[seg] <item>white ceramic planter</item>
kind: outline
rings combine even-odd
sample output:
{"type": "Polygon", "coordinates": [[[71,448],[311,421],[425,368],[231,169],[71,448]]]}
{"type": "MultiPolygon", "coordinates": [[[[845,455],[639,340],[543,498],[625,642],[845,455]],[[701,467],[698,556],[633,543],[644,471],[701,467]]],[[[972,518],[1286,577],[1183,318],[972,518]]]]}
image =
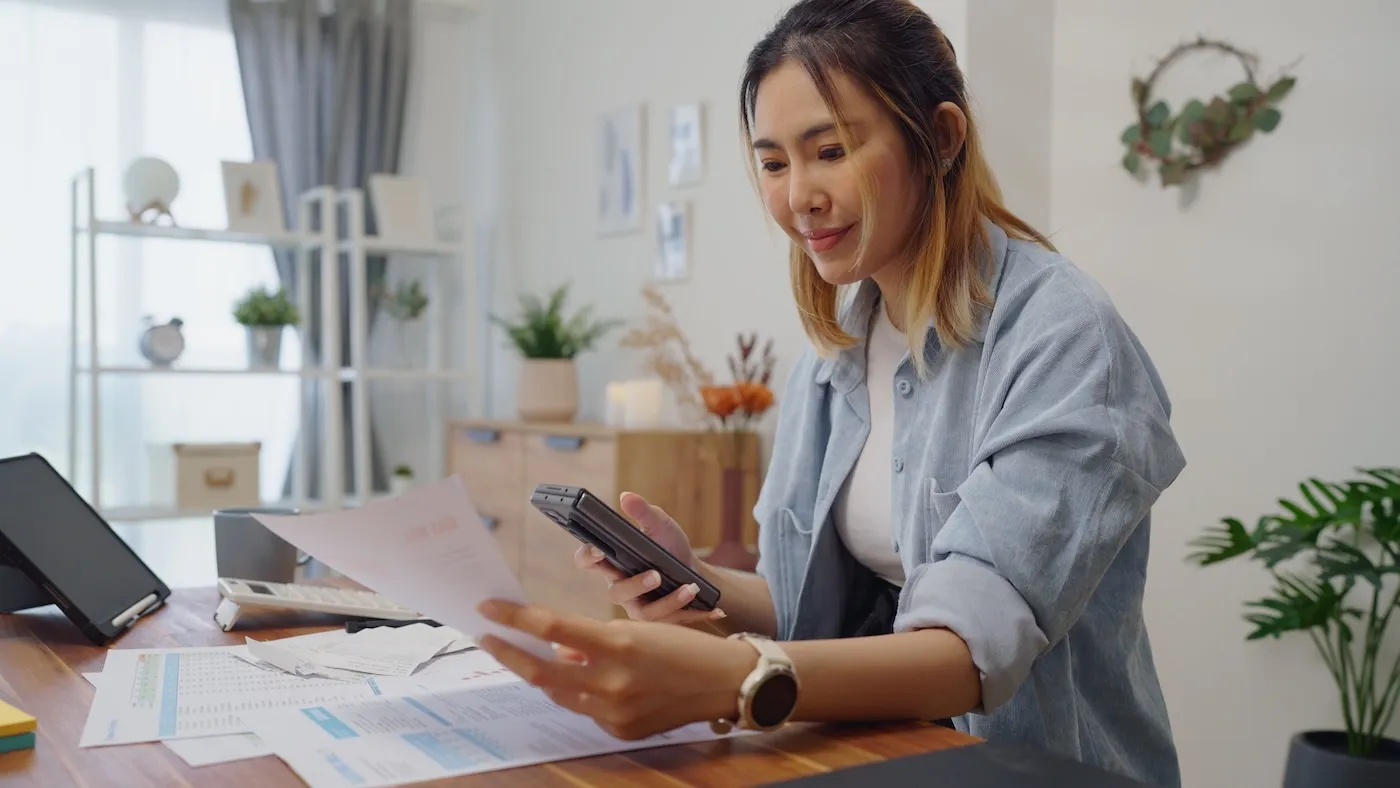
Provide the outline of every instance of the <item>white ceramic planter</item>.
{"type": "Polygon", "coordinates": [[[281,342],[283,333],[283,326],[246,326],[248,363],[251,369],[277,369],[280,365],[281,342]]]}
{"type": "Polygon", "coordinates": [[[525,421],[550,422],[571,422],[575,416],[578,408],[578,386],[576,366],[573,359],[528,359],[523,359],[517,390],[517,409],[519,417],[525,421]]]}

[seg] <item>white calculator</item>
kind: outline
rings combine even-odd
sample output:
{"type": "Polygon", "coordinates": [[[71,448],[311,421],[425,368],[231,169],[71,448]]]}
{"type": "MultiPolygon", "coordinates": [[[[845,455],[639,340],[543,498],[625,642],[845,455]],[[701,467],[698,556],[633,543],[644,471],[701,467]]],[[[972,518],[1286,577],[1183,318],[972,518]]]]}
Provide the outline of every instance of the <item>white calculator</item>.
{"type": "Polygon", "coordinates": [[[339,588],[309,584],[279,583],[228,578],[220,578],[218,584],[221,600],[213,618],[225,632],[231,630],[244,610],[277,608],[336,614],[371,619],[413,620],[422,617],[419,613],[397,604],[374,592],[339,588]]]}

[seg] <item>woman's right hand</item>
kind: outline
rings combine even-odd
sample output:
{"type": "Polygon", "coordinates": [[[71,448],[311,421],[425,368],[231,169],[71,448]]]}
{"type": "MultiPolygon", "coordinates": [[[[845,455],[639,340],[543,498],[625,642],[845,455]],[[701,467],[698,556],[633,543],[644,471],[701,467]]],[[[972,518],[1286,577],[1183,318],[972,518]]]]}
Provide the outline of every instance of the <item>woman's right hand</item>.
{"type": "MultiPolygon", "coordinates": [[[[601,573],[608,580],[610,601],[624,608],[633,620],[681,624],[723,618],[723,610],[708,611],[686,610],[685,606],[692,601],[697,590],[691,585],[683,587],[656,601],[648,601],[644,596],[659,585],[661,579],[655,569],[629,577],[605,561],[602,552],[585,543],[575,552],[575,564],[581,568],[601,573]]],[[[620,502],[622,512],[636,523],[642,532],[674,555],[689,568],[695,569],[697,562],[687,536],[677,523],[659,507],[652,505],[635,493],[623,493],[620,502]]]]}

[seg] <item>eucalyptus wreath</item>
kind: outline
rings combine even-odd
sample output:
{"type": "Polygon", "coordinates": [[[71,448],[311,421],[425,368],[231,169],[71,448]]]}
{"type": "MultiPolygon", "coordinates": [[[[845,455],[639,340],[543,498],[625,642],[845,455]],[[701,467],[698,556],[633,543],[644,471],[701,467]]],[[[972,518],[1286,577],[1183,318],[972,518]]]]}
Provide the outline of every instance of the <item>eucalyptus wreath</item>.
{"type": "Polygon", "coordinates": [[[1121,140],[1127,147],[1121,165],[1134,176],[1143,172],[1148,160],[1156,161],[1162,187],[1180,185],[1194,171],[1217,164],[1257,132],[1270,133],[1280,124],[1281,114],[1277,106],[1292,89],[1297,79],[1286,72],[1265,86],[1256,78],[1257,58],[1228,43],[1199,37],[1193,41],[1180,44],[1159,61],[1146,78],[1134,78],[1130,87],[1137,117],[1122,133],[1121,140]],[[1237,59],[1244,70],[1244,79],[1228,89],[1225,95],[1217,95],[1207,100],[1189,99],[1175,115],[1167,101],[1154,98],[1154,89],[1161,75],[1172,65],[1187,55],[1206,51],[1215,51],[1237,59]]]}

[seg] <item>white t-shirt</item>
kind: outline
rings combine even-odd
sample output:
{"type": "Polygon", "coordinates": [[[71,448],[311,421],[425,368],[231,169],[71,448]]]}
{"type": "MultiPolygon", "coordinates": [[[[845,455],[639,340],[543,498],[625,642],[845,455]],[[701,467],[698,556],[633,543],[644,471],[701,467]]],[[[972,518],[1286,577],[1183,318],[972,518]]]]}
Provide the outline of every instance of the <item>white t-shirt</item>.
{"type": "Polygon", "coordinates": [[[892,484],[891,465],[892,459],[894,374],[907,351],[906,337],[890,322],[882,303],[877,303],[866,343],[866,379],[869,396],[870,433],[852,470],[838,495],[834,509],[836,527],[848,551],[859,561],[888,582],[901,587],[905,579],[900,558],[895,551],[891,521],[892,484]]]}

